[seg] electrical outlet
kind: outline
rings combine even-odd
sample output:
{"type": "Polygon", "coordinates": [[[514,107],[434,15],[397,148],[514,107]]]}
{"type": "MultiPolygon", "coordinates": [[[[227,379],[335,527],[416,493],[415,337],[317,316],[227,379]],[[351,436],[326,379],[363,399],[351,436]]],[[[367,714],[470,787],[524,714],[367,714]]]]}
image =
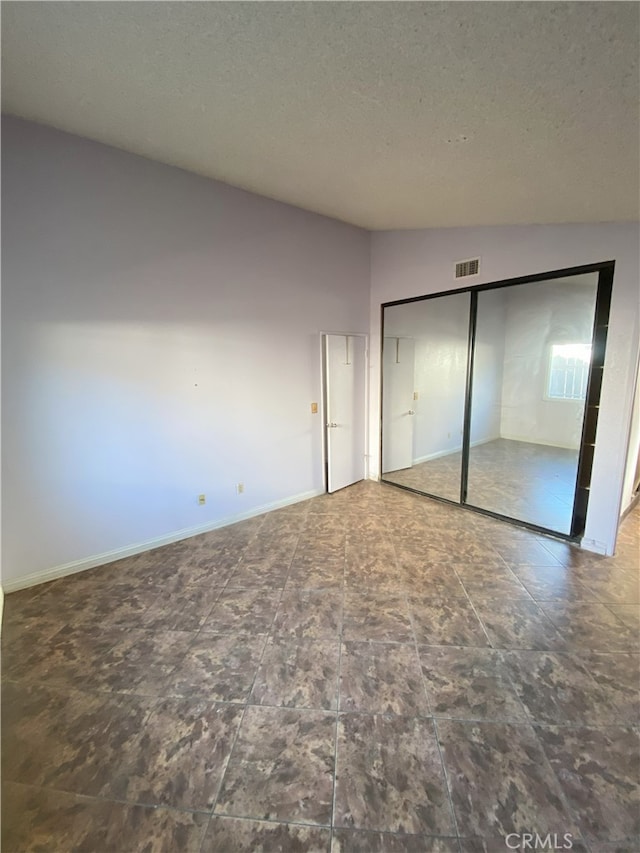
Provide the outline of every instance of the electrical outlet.
{"type": "Polygon", "coordinates": [[[419,398],[419,393],[418,391],[414,391],[413,397],[414,401],[417,401],[419,398]]]}
{"type": "Polygon", "coordinates": [[[198,495],[198,504],[201,505],[205,505],[206,503],[206,496],[205,494],[202,494],[198,495]]]}
{"type": "Polygon", "coordinates": [[[236,487],[236,491],[238,495],[243,494],[244,492],[244,484],[242,483],[238,483],[236,487]]]}

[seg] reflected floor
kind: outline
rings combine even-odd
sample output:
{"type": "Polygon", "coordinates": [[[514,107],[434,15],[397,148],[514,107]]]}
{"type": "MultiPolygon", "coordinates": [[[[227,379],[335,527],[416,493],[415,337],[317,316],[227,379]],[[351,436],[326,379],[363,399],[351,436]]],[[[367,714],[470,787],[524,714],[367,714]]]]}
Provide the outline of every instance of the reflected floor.
{"type": "MultiPolygon", "coordinates": [[[[578,451],[505,439],[498,439],[472,448],[470,454],[467,502],[472,505],[563,533],[570,533],[574,487],[578,463],[578,451]]],[[[384,474],[385,480],[455,501],[459,501],[461,461],[461,451],[416,465],[412,468],[384,474]]]]}

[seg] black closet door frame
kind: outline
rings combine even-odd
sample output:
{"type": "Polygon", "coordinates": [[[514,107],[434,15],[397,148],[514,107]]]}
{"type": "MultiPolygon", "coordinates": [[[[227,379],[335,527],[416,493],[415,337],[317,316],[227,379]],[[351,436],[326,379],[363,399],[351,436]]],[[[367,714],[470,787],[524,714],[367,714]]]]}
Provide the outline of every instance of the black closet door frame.
{"type": "Polygon", "coordinates": [[[381,303],[380,376],[380,444],[379,448],[380,482],[418,494],[538,532],[569,541],[578,541],[584,533],[590,488],[607,333],[615,264],[615,259],[603,262],[567,268],[472,286],[455,288],[435,293],[381,303]],[[476,335],[478,296],[480,292],[586,274],[598,272],[589,374],[583,419],[570,530],[567,534],[529,522],[479,507],[467,503],[468,476],[473,389],[473,375],[476,335]],[[463,293],[470,293],[469,321],[465,391],[460,492],[459,502],[391,481],[382,479],[382,406],[384,390],[382,364],[382,352],[385,330],[385,309],[393,307],[463,293]]]}

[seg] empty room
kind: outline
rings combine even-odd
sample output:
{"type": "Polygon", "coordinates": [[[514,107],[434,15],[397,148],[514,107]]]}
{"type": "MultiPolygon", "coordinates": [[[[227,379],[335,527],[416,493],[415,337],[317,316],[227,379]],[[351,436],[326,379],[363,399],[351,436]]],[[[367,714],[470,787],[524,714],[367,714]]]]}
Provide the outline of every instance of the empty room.
{"type": "Polygon", "coordinates": [[[640,463],[639,4],[622,2],[10,2],[2,2],[2,852],[19,853],[495,853],[541,849],[601,853],[632,853],[640,848],[640,463]]]}

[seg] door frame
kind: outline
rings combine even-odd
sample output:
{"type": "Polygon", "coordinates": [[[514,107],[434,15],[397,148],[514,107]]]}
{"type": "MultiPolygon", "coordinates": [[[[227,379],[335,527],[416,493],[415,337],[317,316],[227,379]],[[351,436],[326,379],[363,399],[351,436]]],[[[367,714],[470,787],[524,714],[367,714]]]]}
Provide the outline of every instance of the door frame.
{"type": "Polygon", "coordinates": [[[321,384],[321,396],[319,408],[321,420],[322,473],[324,494],[328,494],[328,452],[327,429],[327,385],[325,347],[325,339],[327,335],[356,337],[364,338],[365,346],[365,367],[364,386],[365,415],[364,419],[365,479],[369,479],[370,464],[369,441],[369,407],[370,403],[369,374],[369,334],[360,332],[335,331],[319,330],[319,349],[321,384]]]}
{"type": "MultiPolygon", "coordinates": [[[[384,373],[385,368],[384,359],[385,349],[384,344],[385,340],[395,340],[398,342],[402,340],[411,340],[414,348],[414,358],[413,391],[415,391],[415,338],[407,336],[389,335],[386,339],[383,335],[382,341],[381,358],[381,377],[384,373]]],[[[380,462],[380,475],[381,477],[386,473],[390,473],[384,471],[384,456],[383,447],[381,441],[380,462]]],[[[384,403],[381,392],[380,398],[381,412],[381,425],[384,425],[384,403]]],[[[411,450],[412,464],[413,466],[413,457],[415,437],[415,432],[412,432],[412,445],[411,450]]]]}

